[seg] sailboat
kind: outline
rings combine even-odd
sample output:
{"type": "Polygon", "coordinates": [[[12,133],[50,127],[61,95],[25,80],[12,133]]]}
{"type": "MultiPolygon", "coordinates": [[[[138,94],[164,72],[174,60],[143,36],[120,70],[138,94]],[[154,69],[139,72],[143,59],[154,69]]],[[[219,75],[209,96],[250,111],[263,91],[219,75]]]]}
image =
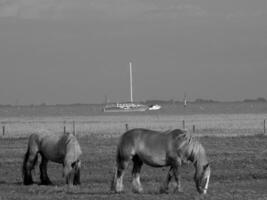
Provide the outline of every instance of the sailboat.
{"type": "Polygon", "coordinates": [[[142,112],[148,110],[148,106],[143,104],[138,103],[134,103],[133,98],[133,88],[132,81],[133,83],[132,74],[132,64],[130,61],[129,65],[130,69],[130,102],[112,103],[106,104],[104,107],[104,112],[138,112],[136,111],[142,112]]]}

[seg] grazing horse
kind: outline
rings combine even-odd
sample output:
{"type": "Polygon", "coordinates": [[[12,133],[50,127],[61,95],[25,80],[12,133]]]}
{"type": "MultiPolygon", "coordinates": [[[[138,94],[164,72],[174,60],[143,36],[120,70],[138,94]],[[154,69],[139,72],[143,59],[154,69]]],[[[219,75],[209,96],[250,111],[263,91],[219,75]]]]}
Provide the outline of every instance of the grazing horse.
{"type": "Polygon", "coordinates": [[[176,182],[176,187],[175,189],[181,192],[180,169],[183,162],[191,161],[195,168],[195,174],[194,179],[197,190],[200,194],[206,194],[208,187],[210,175],[210,168],[204,148],[199,142],[190,136],[190,134],[183,130],[177,129],[166,132],[160,132],[144,129],[132,129],[123,134],[120,139],[117,149],[116,158],[116,168],[112,182],[111,190],[117,192],[123,192],[123,177],[130,160],[133,160],[133,165],[132,174],[133,180],[132,182],[134,191],[139,193],[143,191],[143,189],[140,180],[140,174],[141,168],[144,163],[153,167],[159,167],[170,166],[166,180],[161,188],[161,192],[168,192],[169,187],[169,183],[173,177],[176,182]]]}
{"type": "Polygon", "coordinates": [[[42,155],[41,156],[40,171],[40,176],[41,184],[47,185],[52,184],[47,174],[47,167],[48,161],[52,161],[58,163],[63,164],[63,176],[66,180],[66,184],[71,186],[80,184],[80,170],[81,164],[80,157],[82,153],[81,149],[76,137],[70,133],[65,133],[62,135],[43,135],[33,134],[29,136],[27,152],[25,153],[22,170],[23,181],[24,185],[28,185],[33,184],[32,171],[37,163],[38,159],[38,154],[42,155]]]}

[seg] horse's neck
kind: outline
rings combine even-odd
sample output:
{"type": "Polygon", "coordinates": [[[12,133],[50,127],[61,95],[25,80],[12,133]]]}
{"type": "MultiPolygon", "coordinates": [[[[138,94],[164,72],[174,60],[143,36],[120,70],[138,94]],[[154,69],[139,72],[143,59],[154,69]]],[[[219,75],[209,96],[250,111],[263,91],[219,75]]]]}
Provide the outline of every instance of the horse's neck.
{"type": "Polygon", "coordinates": [[[197,141],[196,140],[192,140],[191,143],[192,147],[188,150],[192,152],[189,152],[189,160],[193,163],[196,168],[198,168],[202,166],[203,166],[208,163],[207,160],[206,154],[204,149],[202,145],[197,141]]]}

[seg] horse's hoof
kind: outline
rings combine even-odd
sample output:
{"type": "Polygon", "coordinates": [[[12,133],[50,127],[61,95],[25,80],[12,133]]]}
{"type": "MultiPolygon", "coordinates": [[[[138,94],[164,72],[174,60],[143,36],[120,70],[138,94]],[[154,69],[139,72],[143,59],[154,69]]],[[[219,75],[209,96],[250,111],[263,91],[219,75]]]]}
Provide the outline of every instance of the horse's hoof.
{"type": "Polygon", "coordinates": [[[32,183],[34,182],[24,182],[23,184],[27,186],[30,185],[34,184],[32,183]]]}
{"type": "Polygon", "coordinates": [[[123,187],[121,186],[116,186],[114,191],[116,192],[114,193],[122,193],[123,191],[123,187]]]}
{"type": "Polygon", "coordinates": [[[23,180],[23,184],[26,185],[30,185],[34,184],[33,180],[31,179],[33,178],[26,178],[23,180]]]}
{"type": "Polygon", "coordinates": [[[49,185],[53,186],[54,184],[50,181],[43,181],[38,185],[49,185]]]}
{"type": "Polygon", "coordinates": [[[122,190],[114,190],[115,195],[116,194],[121,194],[125,192],[122,190]]]}
{"type": "Polygon", "coordinates": [[[111,192],[118,193],[116,194],[123,193],[123,190],[119,190],[115,189],[116,190],[111,190],[111,192]]]}
{"type": "Polygon", "coordinates": [[[169,192],[167,188],[160,187],[162,188],[159,189],[159,193],[162,194],[168,194],[169,192]]]}
{"type": "Polygon", "coordinates": [[[133,192],[136,193],[143,193],[143,188],[133,188],[133,192]]]}
{"type": "Polygon", "coordinates": [[[183,193],[183,189],[181,188],[176,188],[174,191],[174,193],[183,193]]]}

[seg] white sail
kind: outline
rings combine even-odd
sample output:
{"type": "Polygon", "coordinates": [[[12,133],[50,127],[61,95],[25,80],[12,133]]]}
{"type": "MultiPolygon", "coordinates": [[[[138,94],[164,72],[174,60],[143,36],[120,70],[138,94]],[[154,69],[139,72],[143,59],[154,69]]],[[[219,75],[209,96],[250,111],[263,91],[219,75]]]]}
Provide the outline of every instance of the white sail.
{"type": "Polygon", "coordinates": [[[146,105],[134,103],[133,98],[133,84],[132,67],[132,62],[129,62],[130,72],[130,102],[115,103],[111,104],[107,104],[104,108],[104,112],[127,112],[140,111],[144,111],[148,110],[148,106],[146,105]]]}

